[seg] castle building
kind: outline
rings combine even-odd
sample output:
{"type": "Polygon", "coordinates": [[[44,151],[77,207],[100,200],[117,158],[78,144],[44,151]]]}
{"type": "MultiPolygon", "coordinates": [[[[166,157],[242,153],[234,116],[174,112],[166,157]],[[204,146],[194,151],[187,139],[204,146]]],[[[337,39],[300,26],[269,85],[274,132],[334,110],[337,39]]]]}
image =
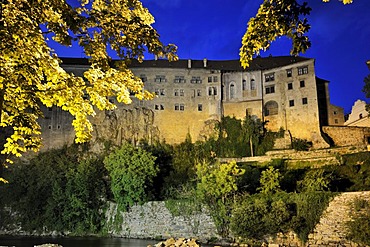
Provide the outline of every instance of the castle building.
{"type": "MultiPolygon", "coordinates": [[[[282,129],[289,131],[292,137],[309,140],[318,148],[327,146],[321,135],[321,125],[341,125],[345,121],[342,108],[331,105],[328,90],[328,81],[317,78],[315,74],[314,59],[299,57],[285,56],[271,57],[259,57],[255,58],[249,68],[243,69],[240,64],[239,60],[180,60],[172,63],[166,60],[146,60],[141,63],[133,60],[130,67],[134,74],[142,79],[147,90],[155,93],[156,97],[149,101],[140,101],[134,98],[132,104],[128,105],[118,104],[118,108],[112,112],[100,112],[93,121],[96,138],[108,138],[118,143],[125,139],[136,141],[143,139],[151,140],[155,139],[164,140],[168,143],[179,143],[185,140],[187,134],[191,135],[193,141],[206,139],[216,122],[224,116],[233,116],[239,119],[243,119],[248,115],[257,117],[267,122],[266,127],[273,132],[282,129]]],[[[73,135],[69,134],[71,129],[63,124],[55,122],[52,112],[45,114],[46,119],[41,120],[41,127],[46,130],[44,139],[50,139],[52,132],[54,140],[47,145],[54,146],[53,142],[60,141],[69,143],[73,135]],[[57,139],[57,131],[64,133],[57,139]],[[63,131],[62,126],[68,129],[63,131]]],[[[63,66],[66,70],[80,76],[88,67],[87,59],[63,59],[63,66]]],[[[69,119],[65,115],[62,119],[69,119]]]]}

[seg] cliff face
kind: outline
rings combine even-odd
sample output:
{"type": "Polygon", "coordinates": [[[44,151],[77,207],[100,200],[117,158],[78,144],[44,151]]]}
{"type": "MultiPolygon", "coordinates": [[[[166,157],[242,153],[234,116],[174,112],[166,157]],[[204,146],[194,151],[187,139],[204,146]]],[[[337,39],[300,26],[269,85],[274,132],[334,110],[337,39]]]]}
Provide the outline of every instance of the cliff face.
{"type": "MultiPolygon", "coordinates": [[[[91,120],[94,129],[91,143],[94,148],[94,145],[98,145],[107,141],[116,145],[120,145],[125,140],[131,141],[134,144],[143,139],[151,142],[160,138],[160,132],[158,128],[154,123],[154,113],[152,110],[144,108],[130,108],[121,108],[111,111],[97,111],[97,115],[89,119],[91,120]]],[[[39,120],[42,130],[43,148],[40,150],[43,151],[54,148],[59,148],[65,145],[69,145],[73,143],[75,133],[72,126],[73,117],[68,113],[57,108],[45,111],[45,118],[39,120]]]]}

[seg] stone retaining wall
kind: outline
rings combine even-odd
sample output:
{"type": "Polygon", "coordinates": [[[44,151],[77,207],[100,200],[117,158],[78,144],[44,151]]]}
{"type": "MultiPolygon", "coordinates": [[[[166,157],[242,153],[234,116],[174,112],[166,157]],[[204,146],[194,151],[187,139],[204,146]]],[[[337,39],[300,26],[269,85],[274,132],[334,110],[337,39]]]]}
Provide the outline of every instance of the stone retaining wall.
{"type": "MultiPolygon", "coordinates": [[[[178,238],[182,237],[187,238],[194,238],[198,239],[202,242],[206,242],[211,239],[220,239],[216,231],[216,227],[207,211],[188,216],[173,216],[166,207],[164,202],[150,202],[140,206],[135,206],[131,208],[129,212],[121,212],[119,216],[116,204],[111,203],[109,209],[106,213],[107,219],[110,224],[108,233],[116,237],[166,239],[171,237],[178,238]],[[116,218],[122,216],[122,219],[116,218]]],[[[350,219],[349,215],[351,203],[357,198],[365,199],[370,201],[370,191],[364,192],[351,192],[343,193],[334,198],[329,204],[313,233],[309,235],[308,242],[303,244],[293,232],[285,234],[277,234],[277,236],[266,239],[268,245],[272,247],[285,246],[337,246],[358,247],[359,245],[346,239],[346,230],[345,225],[350,219]]]]}
{"type": "Polygon", "coordinates": [[[110,226],[109,227],[108,233],[116,237],[154,239],[166,239],[172,237],[177,238],[181,237],[188,238],[196,238],[203,242],[219,237],[214,223],[208,212],[204,209],[202,212],[187,216],[173,216],[169,210],[166,207],[164,202],[149,202],[141,206],[132,206],[128,212],[120,212],[121,215],[117,215],[118,209],[116,204],[111,203],[106,213],[106,216],[110,226]]]}

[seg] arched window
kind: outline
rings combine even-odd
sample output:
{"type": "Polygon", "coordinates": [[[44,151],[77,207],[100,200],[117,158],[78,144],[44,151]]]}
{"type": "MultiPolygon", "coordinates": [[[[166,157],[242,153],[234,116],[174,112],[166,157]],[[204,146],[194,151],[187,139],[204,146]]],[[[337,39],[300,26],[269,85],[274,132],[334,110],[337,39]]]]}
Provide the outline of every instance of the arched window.
{"type": "Polygon", "coordinates": [[[232,84],[230,86],[230,99],[236,98],[235,97],[235,86],[236,85],[232,84]]]}
{"type": "Polygon", "coordinates": [[[250,84],[250,90],[256,90],[256,84],[254,79],[251,79],[250,84]]]}
{"type": "Polygon", "coordinates": [[[247,82],[244,78],[242,81],[242,89],[243,91],[247,90],[247,82]]]}
{"type": "Polygon", "coordinates": [[[270,101],[266,102],[266,103],[264,107],[265,116],[277,115],[278,113],[278,105],[276,101],[270,101]]]}

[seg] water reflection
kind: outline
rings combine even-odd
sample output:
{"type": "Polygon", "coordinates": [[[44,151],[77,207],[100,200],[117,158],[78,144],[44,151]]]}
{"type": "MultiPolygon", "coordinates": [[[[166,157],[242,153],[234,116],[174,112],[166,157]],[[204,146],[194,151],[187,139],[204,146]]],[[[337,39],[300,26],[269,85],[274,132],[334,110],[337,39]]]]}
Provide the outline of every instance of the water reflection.
{"type": "Polygon", "coordinates": [[[100,238],[88,237],[79,238],[75,237],[71,238],[70,237],[66,238],[38,237],[11,236],[10,236],[0,236],[0,246],[28,247],[32,247],[35,245],[39,245],[47,243],[52,243],[61,245],[64,247],[146,247],[150,244],[153,245],[159,241],[151,240],[125,239],[121,238],[100,238]]]}

